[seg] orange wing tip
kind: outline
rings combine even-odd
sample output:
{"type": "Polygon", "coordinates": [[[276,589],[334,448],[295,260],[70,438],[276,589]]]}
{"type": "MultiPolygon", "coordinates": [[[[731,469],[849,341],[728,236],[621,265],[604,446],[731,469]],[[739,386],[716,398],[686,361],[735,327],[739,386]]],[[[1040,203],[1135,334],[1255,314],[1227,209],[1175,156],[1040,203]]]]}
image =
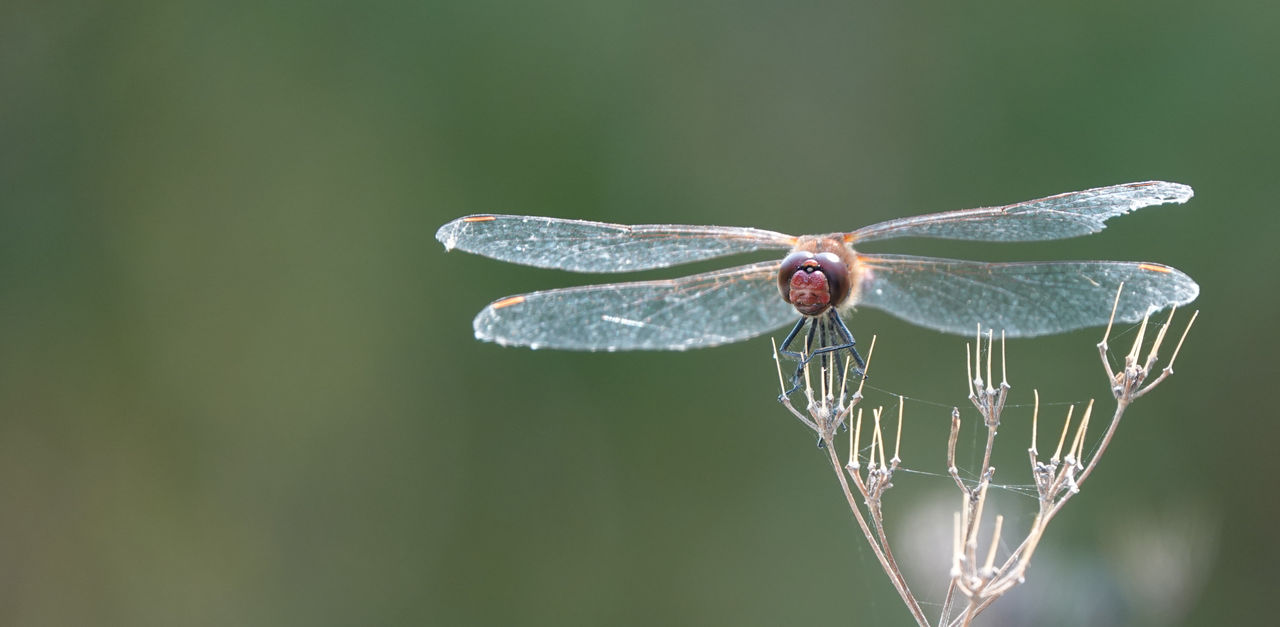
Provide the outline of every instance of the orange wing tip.
{"type": "Polygon", "coordinates": [[[494,302],[490,307],[495,310],[522,303],[526,300],[524,296],[513,296],[494,302]]]}
{"type": "Polygon", "coordinates": [[[475,216],[470,216],[462,218],[462,222],[481,222],[494,221],[497,217],[490,215],[479,215],[475,216]]]}
{"type": "Polygon", "coordinates": [[[1172,272],[1172,268],[1162,265],[1145,263],[1141,263],[1137,266],[1143,270],[1164,273],[1168,273],[1172,272]]]}

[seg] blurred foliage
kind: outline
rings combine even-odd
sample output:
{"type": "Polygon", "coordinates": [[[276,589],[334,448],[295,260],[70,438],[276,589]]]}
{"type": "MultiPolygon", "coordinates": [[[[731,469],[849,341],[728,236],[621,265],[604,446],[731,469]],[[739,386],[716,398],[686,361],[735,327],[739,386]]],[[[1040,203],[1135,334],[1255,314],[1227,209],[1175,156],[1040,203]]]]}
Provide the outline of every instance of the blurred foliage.
{"type": "MultiPolygon", "coordinates": [[[[977,258],[1143,258],[1174,264],[1201,281],[1200,316],[1173,381],[1134,407],[1092,485],[1055,524],[1029,577],[1056,585],[1011,595],[1027,613],[995,622],[1079,623],[1064,599],[1110,598],[1096,623],[1246,624],[1268,618],[1277,546],[1267,461],[1279,427],[1267,418],[1277,342],[1275,146],[1280,145],[1277,6],[1246,2],[923,3],[277,2],[10,3],[0,4],[0,303],[0,578],[0,623],[25,625],[626,624],[903,624],[908,617],[857,534],[813,439],[777,406],[767,339],[686,354],[567,354],[501,348],[472,341],[469,320],[488,301],[509,294],[591,280],[443,252],[432,236],[437,225],[462,214],[493,211],[609,220],[747,225],[799,233],[850,229],[890,217],[1021,200],[1087,187],[1156,178],[1193,184],[1195,200],[1122,218],[1100,236],[1031,246],[912,242],[884,250],[977,258]],[[1204,547],[1187,592],[1152,611],[1127,590],[1115,528],[1177,522],[1187,515],[1204,547]]],[[[874,386],[910,396],[903,452],[908,468],[941,473],[949,405],[963,403],[963,342],[865,311],[850,320],[860,339],[878,333],[874,386]]],[[[1014,401],[1082,401],[1107,393],[1090,332],[1009,344],[1014,401]]],[[[948,504],[947,479],[925,474],[900,478],[889,514],[914,525],[930,501],[948,504]]],[[[1007,424],[999,482],[1025,483],[1025,422],[1007,424]]]]}

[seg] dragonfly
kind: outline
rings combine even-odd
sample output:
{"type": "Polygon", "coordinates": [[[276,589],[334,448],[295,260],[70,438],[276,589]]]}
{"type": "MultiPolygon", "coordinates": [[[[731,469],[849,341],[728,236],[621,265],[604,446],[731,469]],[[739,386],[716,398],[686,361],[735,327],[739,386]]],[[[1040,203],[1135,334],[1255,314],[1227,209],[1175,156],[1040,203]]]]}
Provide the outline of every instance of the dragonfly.
{"type": "Polygon", "coordinates": [[[1003,330],[1006,337],[1034,337],[1107,324],[1109,319],[1133,323],[1159,309],[1186,304],[1198,297],[1199,285],[1184,272],[1156,262],[1096,261],[983,262],[894,254],[858,253],[861,244],[906,237],[999,242],[1045,241],[1087,235],[1104,230],[1107,220],[1148,206],[1185,202],[1194,195],[1190,186],[1170,182],[1148,181],[1070,192],[1015,204],[935,213],[886,221],[847,232],[797,236],[756,228],[666,224],[626,225],[548,217],[487,214],[465,216],[443,225],[435,235],[447,250],[457,249],[511,263],[584,273],[615,273],[647,270],[762,250],[788,251],[784,257],[671,279],[619,282],[540,291],[501,298],[487,305],[473,320],[475,337],[503,345],[587,351],[684,350],[738,342],[793,325],[779,352],[802,362],[797,371],[814,355],[844,352],[865,367],[842,315],[861,307],[878,309],[919,326],[951,334],[969,335],[980,326],[1003,330]],[[791,344],[804,334],[804,351],[791,351],[791,344]]]}

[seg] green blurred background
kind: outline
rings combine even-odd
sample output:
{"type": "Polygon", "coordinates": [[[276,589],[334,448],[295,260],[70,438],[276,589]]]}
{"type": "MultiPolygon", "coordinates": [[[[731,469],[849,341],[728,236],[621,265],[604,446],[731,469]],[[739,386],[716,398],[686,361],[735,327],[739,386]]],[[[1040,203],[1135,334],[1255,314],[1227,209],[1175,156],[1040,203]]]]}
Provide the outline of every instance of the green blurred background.
{"type": "MultiPolygon", "coordinates": [[[[985,624],[1249,624],[1272,619],[1278,560],[1273,473],[1277,287],[1278,7],[1264,2],[891,3],[130,2],[74,4],[11,0],[0,7],[0,582],[0,623],[18,625],[350,625],[907,624],[910,620],[857,531],[813,438],[778,406],[768,339],[683,354],[577,354],[502,348],[472,340],[470,318],[493,298],[591,281],[592,277],[525,269],[442,249],[432,236],[442,222],[472,212],[525,213],[632,223],[675,222],[745,225],[798,233],[846,230],[895,216],[1018,201],[1087,187],[1158,178],[1195,186],[1190,204],[1147,209],[1083,240],[1017,245],[906,241],[874,250],[989,259],[1084,258],[1155,260],[1178,266],[1202,283],[1201,315],[1170,382],[1133,408],[1097,474],[1052,527],[1023,587],[998,603],[985,624]]],[[[904,464],[886,512],[921,597],[937,603],[949,557],[942,542],[960,498],[942,473],[949,406],[964,402],[964,343],[869,310],[850,318],[855,334],[878,337],[869,407],[907,394],[904,464]]],[[[1029,484],[1025,455],[1031,389],[1057,404],[1107,395],[1091,331],[1008,345],[1013,407],[1002,431],[997,482],[1029,484]]],[[[1026,524],[1033,501],[1017,488],[1001,491],[1012,528],[1026,524]]],[[[982,445],[970,411],[960,444],[966,460],[982,445]]]]}

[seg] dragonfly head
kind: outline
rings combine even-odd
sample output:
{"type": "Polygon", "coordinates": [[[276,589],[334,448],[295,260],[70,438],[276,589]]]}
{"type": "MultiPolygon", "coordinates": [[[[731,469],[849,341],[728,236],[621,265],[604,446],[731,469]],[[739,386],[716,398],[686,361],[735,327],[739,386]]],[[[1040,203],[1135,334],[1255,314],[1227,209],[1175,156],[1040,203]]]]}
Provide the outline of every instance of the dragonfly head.
{"type": "Polygon", "coordinates": [[[839,304],[849,295],[849,269],[839,256],[831,252],[812,252],[799,250],[789,254],[781,264],[778,278],[779,290],[784,300],[790,304],[801,314],[807,316],[818,316],[839,304]]]}

